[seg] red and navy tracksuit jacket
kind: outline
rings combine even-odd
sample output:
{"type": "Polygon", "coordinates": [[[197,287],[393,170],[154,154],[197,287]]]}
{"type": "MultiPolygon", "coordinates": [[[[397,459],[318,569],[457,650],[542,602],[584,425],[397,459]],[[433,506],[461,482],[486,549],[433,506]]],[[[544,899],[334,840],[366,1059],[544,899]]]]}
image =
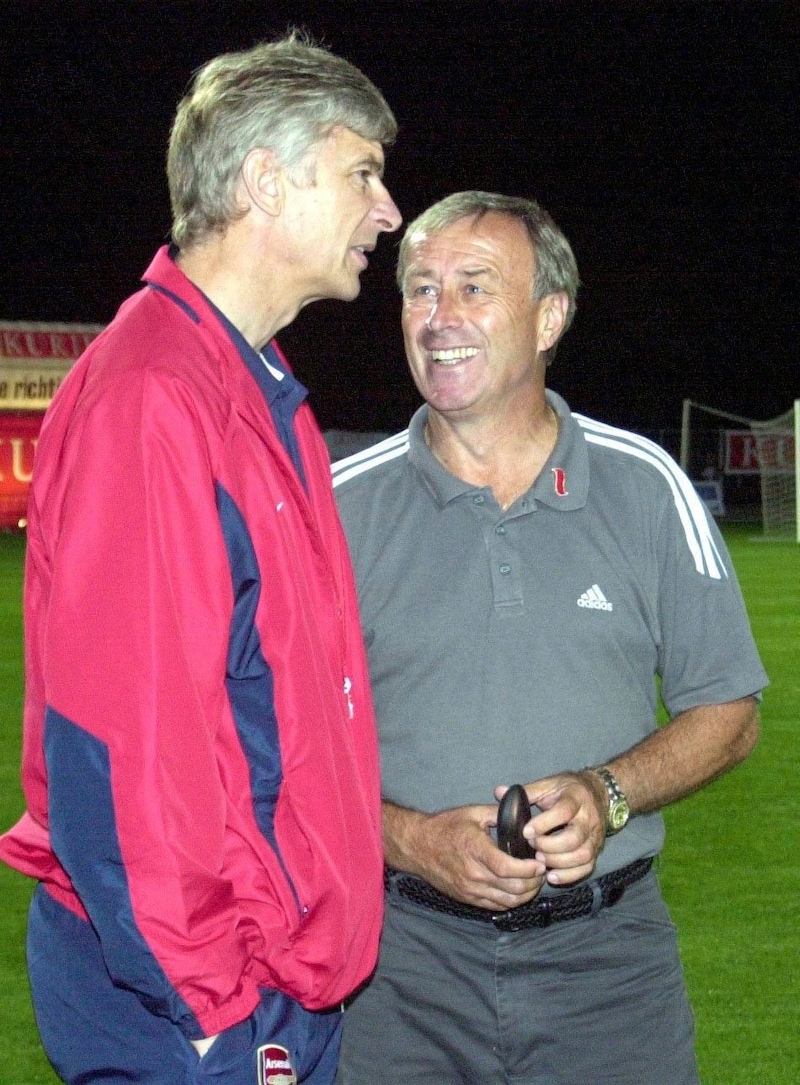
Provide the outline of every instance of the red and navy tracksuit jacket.
{"type": "Polygon", "coordinates": [[[332,496],[327,451],[307,404],[298,407],[294,424],[304,475],[301,480],[279,438],[262,391],[204,296],[186,279],[164,248],[144,276],[151,285],[130,299],[71,371],[53,401],[41,431],[31,491],[25,585],[26,657],[23,780],[28,812],[0,841],[0,859],[44,883],[55,899],[94,924],[113,980],[135,991],[150,1010],[169,1017],[191,1038],[224,1030],[249,1015],[258,1003],[258,987],[278,988],[312,1010],[338,1003],[368,976],[375,963],[382,913],[382,870],[377,742],[349,558],[332,496]]]}

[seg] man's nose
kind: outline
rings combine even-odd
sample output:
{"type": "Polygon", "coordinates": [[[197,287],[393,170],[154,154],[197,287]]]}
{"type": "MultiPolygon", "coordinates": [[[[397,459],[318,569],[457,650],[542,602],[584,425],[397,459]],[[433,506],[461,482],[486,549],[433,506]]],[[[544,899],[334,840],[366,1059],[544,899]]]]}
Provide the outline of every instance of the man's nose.
{"type": "Polygon", "coordinates": [[[372,210],[371,215],[383,232],[395,232],[402,223],[402,216],[385,186],[381,184],[379,193],[372,210]]]}
{"type": "Polygon", "coordinates": [[[456,298],[448,291],[442,291],[433,302],[431,309],[425,321],[426,326],[433,331],[438,331],[460,325],[462,321],[461,309],[456,298]]]}

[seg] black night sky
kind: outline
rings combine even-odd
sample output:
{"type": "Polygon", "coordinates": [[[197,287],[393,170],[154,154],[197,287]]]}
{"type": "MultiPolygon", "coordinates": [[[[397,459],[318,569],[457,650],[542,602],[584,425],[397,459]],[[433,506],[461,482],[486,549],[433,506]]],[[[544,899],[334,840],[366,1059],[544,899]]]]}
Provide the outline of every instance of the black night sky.
{"type": "MultiPolygon", "coordinates": [[[[381,87],[400,121],[400,136],[388,159],[387,182],[407,221],[450,190],[480,188],[537,198],[551,212],[574,246],[583,282],[576,321],[560,349],[549,381],[575,408],[635,430],[678,426],[684,396],[751,418],[777,415],[800,393],[797,335],[798,279],[798,73],[800,5],[790,0],[538,0],[272,3],[243,0],[152,2],[3,1],[0,5],[1,221],[0,320],[106,322],[129,293],[170,229],[164,158],[171,117],[193,69],[220,51],[242,48],[299,24],[364,70],[381,87]]],[[[392,280],[397,237],[382,240],[356,304],[322,303],[307,308],[280,339],[301,378],[308,383],[323,428],[400,429],[417,402],[406,372],[398,326],[399,300],[392,280]]]]}

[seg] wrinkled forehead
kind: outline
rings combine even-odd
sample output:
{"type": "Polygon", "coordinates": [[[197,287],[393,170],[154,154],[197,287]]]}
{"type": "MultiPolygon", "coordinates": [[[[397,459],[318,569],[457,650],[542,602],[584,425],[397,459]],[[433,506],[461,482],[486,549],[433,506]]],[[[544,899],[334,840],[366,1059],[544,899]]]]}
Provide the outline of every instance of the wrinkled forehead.
{"type": "Polygon", "coordinates": [[[411,278],[438,278],[451,272],[469,273],[480,269],[505,279],[521,274],[529,277],[534,271],[534,253],[526,228],[520,220],[503,214],[489,213],[482,216],[465,217],[439,229],[412,228],[402,243],[405,251],[404,282],[411,278]]]}
{"type": "Polygon", "coordinates": [[[377,141],[369,139],[343,125],[336,125],[323,134],[310,148],[307,157],[312,166],[321,160],[328,160],[346,172],[362,165],[366,168],[370,168],[379,177],[383,176],[385,161],[383,146],[377,141]]]}

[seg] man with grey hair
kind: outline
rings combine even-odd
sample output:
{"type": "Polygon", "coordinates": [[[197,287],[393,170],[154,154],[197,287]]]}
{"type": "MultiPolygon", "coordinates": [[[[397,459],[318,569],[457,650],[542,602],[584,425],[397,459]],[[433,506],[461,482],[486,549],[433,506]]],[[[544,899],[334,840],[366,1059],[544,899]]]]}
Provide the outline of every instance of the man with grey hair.
{"type": "Polygon", "coordinates": [[[0,841],[0,858],[39,880],[29,917],[28,962],[37,1021],[47,1053],[64,1082],[200,1083],[332,1082],[335,1073],[343,1000],[368,976],[375,963],[383,906],[377,743],[352,575],[332,493],[328,455],[305,398],[273,338],[307,304],[321,298],[353,299],[380,233],[397,230],[401,218],[382,180],[384,148],[396,135],[395,119],[377,88],[355,67],[294,32],[284,39],[215,59],[199,72],[176,114],[168,157],[174,244],[155,255],[141,292],[128,300],[64,381],[44,423],[31,490],[25,595],[26,693],[23,779],[28,811],[0,841]]]}
{"type": "Polygon", "coordinates": [[[534,1083],[545,1085],[689,1085],[697,1082],[692,1022],[675,937],[652,866],[663,844],[662,807],[703,786],[747,756],[758,736],[757,697],[766,682],[724,542],[683,473],[664,451],[648,440],[576,414],[546,384],[547,365],[574,313],[579,274],[569,245],[548,214],[532,201],[468,191],[445,198],[409,225],[399,255],[403,334],[412,377],[425,401],[406,432],[334,465],[334,485],[355,568],[381,746],[387,909],[377,972],[346,1012],[339,1085],[534,1083]],[[657,676],[670,722],[657,729],[657,676]]]}

